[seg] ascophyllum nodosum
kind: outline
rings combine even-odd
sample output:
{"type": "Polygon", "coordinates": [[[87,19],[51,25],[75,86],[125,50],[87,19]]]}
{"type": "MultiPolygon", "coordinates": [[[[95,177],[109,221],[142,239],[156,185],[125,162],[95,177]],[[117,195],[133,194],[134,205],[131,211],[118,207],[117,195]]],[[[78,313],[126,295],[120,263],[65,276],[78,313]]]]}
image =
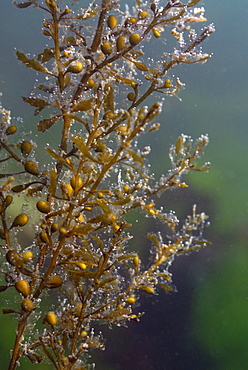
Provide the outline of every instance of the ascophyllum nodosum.
{"type": "Polygon", "coordinates": [[[29,7],[40,8],[44,13],[43,31],[47,44],[44,50],[33,57],[18,50],[17,57],[22,64],[45,77],[45,82],[38,84],[30,96],[22,98],[33,108],[38,119],[37,128],[40,135],[48,130],[60,137],[59,148],[51,141],[44,150],[51,160],[48,165],[36,159],[35,145],[31,138],[18,134],[18,127],[7,110],[1,108],[0,125],[1,135],[0,142],[2,173],[0,179],[1,246],[3,250],[3,272],[6,282],[0,289],[2,293],[15,287],[19,310],[12,309],[11,303],[2,309],[4,314],[14,313],[19,321],[9,369],[15,369],[22,357],[28,357],[33,364],[47,357],[56,369],[73,370],[87,367],[87,351],[104,347],[101,335],[94,332],[94,323],[124,324],[130,320],[138,321],[143,313],[138,311],[137,302],[141,294],[154,295],[160,286],[166,293],[172,290],[171,275],[168,270],[175,256],[202,248],[208,244],[203,235],[207,217],[204,213],[197,214],[195,206],[181,227],[174,212],[166,212],[157,206],[157,196],[169,189],[187,187],[181,177],[189,171],[203,171],[209,169],[209,164],[198,167],[196,163],[208,143],[208,135],[203,135],[194,143],[187,135],[181,135],[169,151],[172,168],[156,182],[151,175],[148,163],[149,147],[139,148],[138,141],[140,136],[159,129],[159,124],[155,121],[163,108],[160,102],[154,102],[148,107],[143,104],[148,97],[176,95],[182,86],[180,81],[172,77],[172,69],[182,63],[192,64],[206,61],[210,56],[197,46],[215,30],[211,24],[198,33],[192,28],[195,23],[205,21],[203,8],[194,8],[200,0],[157,2],[134,2],[132,7],[123,9],[120,1],[103,0],[89,5],[87,9],[69,7],[64,1],[31,0],[24,2],[13,1],[17,8],[24,9],[29,7]],[[130,225],[126,216],[134,210],[168,226],[168,237],[152,232],[147,235],[151,245],[152,259],[144,262],[141,250],[129,251],[130,225]],[[151,38],[157,45],[170,35],[179,46],[152,59],[144,46],[151,38]],[[15,210],[15,199],[19,196],[29,200],[35,218],[30,217],[25,210],[15,210]],[[17,238],[28,228],[33,230],[33,240],[27,247],[17,238]],[[29,323],[40,322],[42,328],[30,331],[29,323]],[[42,301],[47,302],[45,312],[39,313],[42,301]],[[46,108],[51,110],[45,116],[46,108]]]}

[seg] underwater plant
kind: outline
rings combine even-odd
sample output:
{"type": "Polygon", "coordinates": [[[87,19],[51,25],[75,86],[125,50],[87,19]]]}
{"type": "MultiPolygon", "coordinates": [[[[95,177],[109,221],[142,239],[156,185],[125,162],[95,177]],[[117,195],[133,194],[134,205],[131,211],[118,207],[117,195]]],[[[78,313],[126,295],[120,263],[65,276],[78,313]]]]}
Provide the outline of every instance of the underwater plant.
{"type": "Polygon", "coordinates": [[[211,56],[203,52],[199,46],[215,29],[209,24],[198,33],[192,28],[192,24],[206,21],[203,7],[195,7],[201,0],[181,1],[136,0],[128,6],[117,0],[92,1],[83,10],[79,1],[74,0],[70,7],[61,0],[12,1],[17,8],[35,7],[44,12],[43,34],[47,39],[47,45],[41,53],[33,57],[20,51],[16,52],[18,61],[41,75],[30,96],[21,98],[35,109],[35,116],[48,109],[47,117],[38,119],[37,128],[39,135],[56,126],[56,136],[60,141],[57,148],[53,136],[44,149],[50,160],[37,159],[33,134],[21,133],[18,137],[18,124],[14,123],[10,112],[1,106],[0,127],[1,171],[0,178],[1,252],[2,264],[1,269],[5,282],[0,288],[1,293],[14,288],[16,292],[2,310],[3,314],[15,315],[18,323],[8,370],[16,369],[24,356],[33,364],[40,363],[46,358],[59,370],[81,370],[90,368],[95,365],[87,364],[89,351],[95,348],[104,349],[104,341],[101,335],[94,332],[94,323],[123,325],[132,320],[138,321],[143,314],[137,311],[137,302],[140,294],[155,294],[159,287],[166,292],[173,290],[171,275],[169,268],[175,256],[197,250],[209,244],[202,234],[208,223],[205,213],[198,214],[195,206],[184,222],[179,222],[174,212],[156,207],[157,198],[170,189],[187,187],[181,176],[191,171],[208,171],[209,162],[198,168],[197,163],[208,143],[208,135],[202,135],[194,142],[189,136],[181,134],[169,151],[171,168],[157,180],[152,175],[147,158],[151,147],[139,148],[138,140],[141,135],[158,130],[160,125],[154,120],[162,110],[162,102],[153,102],[149,107],[144,105],[146,98],[176,95],[183,84],[172,76],[172,70],[179,64],[203,63],[211,56]],[[146,235],[150,241],[151,259],[142,262],[138,250],[130,251],[129,242],[132,238],[128,216],[135,209],[162,223],[161,232],[151,232],[146,235]],[[146,45],[164,41],[164,35],[171,36],[177,45],[171,52],[163,52],[153,60],[146,45]],[[33,235],[31,245],[25,246],[25,233],[28,229],[33,235]],[[25,203],[20,211],[14,204],[19,199],[25,203]],[[14,300],[19,306],[13,310],[14,300]]]}

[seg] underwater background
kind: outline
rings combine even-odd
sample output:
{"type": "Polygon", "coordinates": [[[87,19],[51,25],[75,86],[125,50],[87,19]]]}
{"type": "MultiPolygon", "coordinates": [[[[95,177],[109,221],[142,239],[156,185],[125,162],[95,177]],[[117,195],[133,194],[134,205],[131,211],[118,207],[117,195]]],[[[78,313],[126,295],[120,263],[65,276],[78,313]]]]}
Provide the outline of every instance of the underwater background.
{"type": "MultiPolygon", "coordinates": [[[[155,174],[165,173],[169,165],[168,148],[182,132],[195,138],[202,134],[208,133],[210,140],[203,159],[212,163],[209,173],[195,173],[185,178],[190,187],[165,194],[160,201],[165,210],[174,209],[181,219],[191,211],[192,205],[196,203],[199,211],[204,211],[210,216],[211,225],[205,234],[213,244],[200,252],[177,258],[172,266],[173,282],[177,291],[166,295],[162,292],[154,297],[141,297],[139,310],[146,312],[139,323],[131,322],[127,327],[114,328],[100,327],[106,339],[106,350],[102,352],[94,351],[92,361],[96,361],[96,369],[117,370],[141,369],[145,370],[246,369],[248,361],[248,200],[247,190],[248,170],[248,59],[247,30],[248,8],[247,0],[232,1],[228,0],[207,0],[198,4],[206,9],[207,24],[214,23],[217,31],[202,44],[203,50],[213,54],[212,58],[204,65],[185,65],[177,67],[174,72],[187,87],[179,93],[180,100],[175,97],[166,98],[163,105],[163,112],[158,119],[161,124],[161,131],[146,136],[143,140],[146,145],[151,145],[150,163],[155,174]]],[[[0,90],[3,94],[1,101],[4,107],[11,110],[13,116],[23,118],[22,126],[35,132],[36,119],[31,108],[22,101],[21,97],[29,94],[37,77],[34,72],[20,64],[15,57],[15,49],[33,54],[38,53],[45,41],[41,31],[42,13],[31,7],[24,10],[16,9],[9,0],[2,0],[0,4],[0,90]]],[[[9,350],[12,346],[15,323],[11,325],[4,315],[0,312],[0,339],[1,369],[7,369],[9,350]]],[[[146,248],[146,232],[157,226],[143,218],[133,225],[139,228],[140,248],[146,248]]],[[[40,370],[53,369],[49,364],[35,365],[40,370]]],[[[20,369],[31,369],[30,363],[23,363],[20,369]]],[[[156,54],[155,46],[150,42],[152,56],[156,54]]],[[[45,145],[47,132],[38,145],[45,145]]],[[[85,1],[81,1],[80,6],[84,7],[85,1]]],[[[7,299],[5,294],[0,300],[7,299]]]]}

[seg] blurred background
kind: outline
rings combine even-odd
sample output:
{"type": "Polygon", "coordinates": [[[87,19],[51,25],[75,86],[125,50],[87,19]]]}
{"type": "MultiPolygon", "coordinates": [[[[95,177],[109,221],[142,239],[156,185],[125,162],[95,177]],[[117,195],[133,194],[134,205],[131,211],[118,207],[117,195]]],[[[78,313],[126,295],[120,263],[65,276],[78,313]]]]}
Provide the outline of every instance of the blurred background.
{"type": "MultiPolygon", "coordinates": [[[[214,54],[206,64],[179,66],[173,71],[187,86],[179,95],[182,101],[174,97],[164,100],[164,111],[159,118],[162,130],[146,137],[144,143],[153,147],[150,159],[155,175],[165,173],[168,163],[168,149],[182,132],[195,138],[202,134],[209,134],[210,142],[203,159],[212,163],[210,173],[195,173],[185,178],[190,188],[168,193],[159,200],[166,210],[174,209],[181,218],[191,212],[192,205],[196,203],[200,212],[205,211],[210,217],[211,225],[205,234],[213,244],[200,252],[177,258],[171,269],[177,291],[166,295],[162,292],[154,297],[141,296],[139,311],[146,312],[139,323],[132,322],[125,328],[99,327],[106,339],[106,351],[93,353],[92,361],[96,361],[96,369],[121,370],[134,369],[151,370],[218,369],[222,370],[247,369],[248,357],[248,274],[247,215],[248,207],[247,184],[248,173],[247,158],[248,127],[247,122],[248,72],[247,24],[248,14],[247,0],[207,0],[198,4],[205,7],[208,23],[214,23],[217,31],[203,43],[203,51],[214,54]]],[[[31,108],[22,102],[21,96],[27,96],[33,88],[37,75],[17,61],[14,50],[38,54],[45,42],[40,29],[43,16],[41,12],[31,8],[20,10],[14,7],[9,0],[2,0],[0,4],[0,90],[3,94],[1,100],[4,107],[11,110],[14,117],[23,117],[22,130],[35,130],[36,119],[31,108]]],[[[1,368],[5,369],[13,341],[14,321],[0,313],[0,340],[1,368]]],[[[144,218],[139,223],[140,244],[145,247],[145,233],[157,227],[144,218]]],[[[50,364],[37,365],[40,370],[51,369],[50,364]]],[[[0,297],[2,307],[7,296],[2,293],[0,297]]],[[[19,369],[28,369],[32,366],[25,363],[19,369]]],[[[84,7],[87,2],[83,0],[80,6],[84,7]]],[[[44,134],[41,144],[47,141],[44,134]]],[[[150,43],[153,54],[155,45],[150,43]]]]}

